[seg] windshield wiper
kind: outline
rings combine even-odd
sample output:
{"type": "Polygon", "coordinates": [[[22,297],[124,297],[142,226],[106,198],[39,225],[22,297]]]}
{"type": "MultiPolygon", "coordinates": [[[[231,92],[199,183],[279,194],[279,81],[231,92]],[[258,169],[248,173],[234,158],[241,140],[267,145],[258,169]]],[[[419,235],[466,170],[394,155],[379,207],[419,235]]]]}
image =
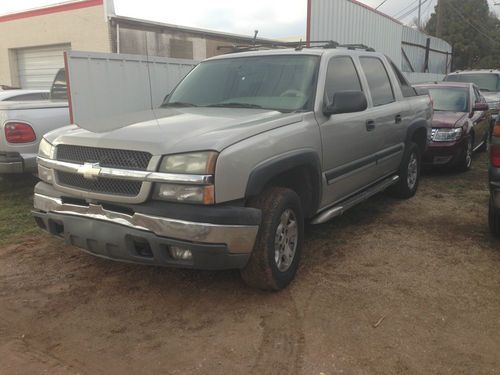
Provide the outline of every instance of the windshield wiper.
{"type": "Polygon", "coordinates": [[[206,107],[219,107],[238,108],[255,108],[259,109],[263,108],[262,106],[254,104],[247,103],[229,102],[227,103],[220,103],[207,105],[206,107]]]}
{"type": "Polygon", "coordinates": [[[172,102],[166,103],[161,105],[161,107],[197,107],[197,105],[190,103],[184,102],[180,102],[176,101],[178,102],[172,102]]]}

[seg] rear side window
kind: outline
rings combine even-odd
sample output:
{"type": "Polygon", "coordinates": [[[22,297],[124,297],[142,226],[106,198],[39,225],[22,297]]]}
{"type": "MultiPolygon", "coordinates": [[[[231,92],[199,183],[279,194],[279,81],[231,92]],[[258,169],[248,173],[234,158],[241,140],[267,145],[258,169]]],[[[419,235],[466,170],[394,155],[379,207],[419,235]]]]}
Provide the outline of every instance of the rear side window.
{"type": "Polygon", "coordinates": [[[332,103],[333,97],[336,92],[343,91],[362,91],[360,80],[357,71],[351,58],[346,56],[341,57],[334,57],[329,61],[326,80],[326,93],[329,103],[332,103]]]}
{"type": "Polygon", "coordinates": [[[5,101],[18,101],[45,100],[49,98],[49,94],[47,93],[32,93],[28,94],[23,94],[14,96],[4,100],[5,101]]]}
{"type": "Polygon", "coordinates": [[[492,73],[461,73],[459,74],[451,74],[445,77],[444,81],[455,82],[464,82],[473,83],[478,86],[481,91],[490,92],[500,92],[500,78],[498,74],[492,73]]]}
{"type": "Polygon", "coordinates": [[[401,72],[395,65],[391,60],[390,63],[392,69],[398,80],[402,93],[404,97],[409,97],[416,96],[417,94],[415,90],[408,82],[404,76],[401,72]]]}
{"type": "Polygon", "coordinates": [[[360,60],[367,79],[374,106],[378,106],[391,103],[395,101],[393,90],[386,70],[381,60],[373,57],[361,57],[360,60]]]}

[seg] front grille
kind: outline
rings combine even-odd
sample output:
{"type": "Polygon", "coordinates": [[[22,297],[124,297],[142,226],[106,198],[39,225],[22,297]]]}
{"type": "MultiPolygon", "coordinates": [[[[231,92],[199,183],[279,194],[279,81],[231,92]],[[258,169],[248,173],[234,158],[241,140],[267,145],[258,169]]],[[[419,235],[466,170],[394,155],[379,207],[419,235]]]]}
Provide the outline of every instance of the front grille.
{"type": "Polygon", "coordinates": [[[433,139],[438,129],[434,128],[433,127],[432,131],[431,135],[432,133],[432,137],[433,139]]]}
{"type": "Polygon", "coordinates": [[[99,178],[96,180],[92,180],[86,179],[82,176],[77,174],[59,171],[57,171],[56,174],[57,180],[59,185],[63,186],[96,193],[117,195],[124,196],[130,196],[134,197],[138,195],[142,186],[142,182],[138,181],[128,181],[106,178],[99,178]]]}
{"type": "Polygon", "coordinates": [[[58,145],[56,149],[56,159],[60,161],[76,163],[82,164],[87,163],[98,163],[102,167],[138,170],[146,170],[151,159],[152,155],[147,152],[127,150],[88,147],[84,146],[66,145],[58,145]]]}

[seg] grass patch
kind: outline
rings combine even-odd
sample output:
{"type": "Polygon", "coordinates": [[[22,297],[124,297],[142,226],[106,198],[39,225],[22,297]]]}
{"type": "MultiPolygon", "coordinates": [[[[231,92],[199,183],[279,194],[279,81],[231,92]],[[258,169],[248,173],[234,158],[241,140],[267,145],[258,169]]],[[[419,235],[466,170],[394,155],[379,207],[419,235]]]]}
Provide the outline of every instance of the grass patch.
{"type": "Polygon", "coordinates": [[[28,175],[16,175],[14,176],[6,176],[0,177],[0,245],[12,243],[20,238],[39,233],[41,233],[36,225],[30,212],[33,206],[33,190],[37,180],[34,176],[28,175]]]}

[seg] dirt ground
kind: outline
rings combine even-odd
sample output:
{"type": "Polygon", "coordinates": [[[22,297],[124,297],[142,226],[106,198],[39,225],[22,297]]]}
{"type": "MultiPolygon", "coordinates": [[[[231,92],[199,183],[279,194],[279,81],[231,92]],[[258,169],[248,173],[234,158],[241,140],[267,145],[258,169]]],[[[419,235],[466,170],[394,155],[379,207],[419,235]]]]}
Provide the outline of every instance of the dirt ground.
{"type": "Polygon", "coordinates": [[[352,374],[395,373],[486,374],[500,373],[500,243],[489,236],[487,225],[487,187],[486,156],[476,158],[473,170],[464,174],[433,172],[424,175],[417,197],[407,201],[393,200],[382,194],[362,204],[332,223],[308,228],[302,265],[295,282],[281,293],[264,293],[247,288],[240,280],[238,272],[202,272],[127,265],[95,258],[40,234],[0,247],[0,373],[5,374],[300,374],[352,374]]]}

